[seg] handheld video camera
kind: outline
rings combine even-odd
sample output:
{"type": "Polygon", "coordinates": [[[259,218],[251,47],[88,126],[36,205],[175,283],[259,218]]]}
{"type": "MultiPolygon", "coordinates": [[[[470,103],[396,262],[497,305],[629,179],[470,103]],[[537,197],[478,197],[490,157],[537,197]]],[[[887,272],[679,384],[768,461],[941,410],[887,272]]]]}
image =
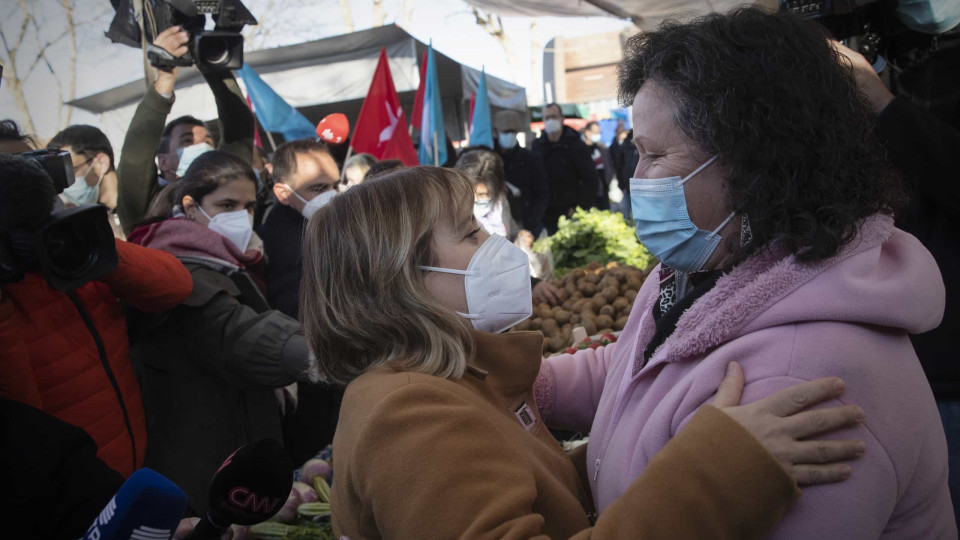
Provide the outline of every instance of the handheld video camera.
{"type": "MultiPolygon", "coordinates": [[[[0,283],[12,283],[22,279],[25,271],[38,269],[52,289],[62,291],[69,291],[102,277],[115,269],[118,263],[118,258],[113,234],[108,221],[107,208],[101,205],[86,205],[54,212],[38,230],[30,232],[0,230],[0,283]]],[[[33,160],[49,175],[57,194],[63,191],[75,177],[69,152],[48,150],[37,150],[20,154],[24,158],[33,160]]]]}
{"type": "Polygon", "coordinates": [[[879,0],[779,0],[780,11],[787,11],[808,18],[813,18],[830,31],[836,39],[843,40],[853,49],[858,51],[872,64],[876,64],[881,43],[880,26],[886,26],[881,21],[880,4],[879,0]]]}
{"type": "Polygon", "coordinates": [[[151,64],[159,69],[169,70],[177,66],[189,66],[195,64],[200,71],[233,70],[240,69],[243,64],[243,38],[240,32],[246,24],[257,24],[256,20],[240,0],[144,0],[145,28],[148,46],[147,56],[151,64]],[[152,44],[157,35],[171,26],[181,26],[190,34],[189,52],[180,58],[174,57],[165,50],[152,44]],[[213,31],[205,31],[206,15],[211,15],[216,24],[213,31]]]}

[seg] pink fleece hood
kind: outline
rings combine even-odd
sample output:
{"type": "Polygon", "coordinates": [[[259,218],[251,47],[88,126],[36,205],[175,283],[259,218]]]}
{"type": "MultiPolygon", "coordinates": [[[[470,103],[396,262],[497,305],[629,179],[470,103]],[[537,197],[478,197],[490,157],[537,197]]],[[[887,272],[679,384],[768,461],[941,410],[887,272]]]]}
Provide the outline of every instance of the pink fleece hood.
{"type": "Polygon", "coordinates": [[[894,225],[890,216],[876,215],[866,219],[860,228],[860,233],[833,258],[816,263],[800,263],[780,246],[775,246],[747,260],[725,276],[678,321],[677,329],[661,348],[666,349],[668,362],[701,354],[713,347],[742,335],[785,324],[813,321],[832,321],[874,325],[916,334],[937,328],[943,316],[945,297],[943,280],[933,258],[914,237],[900,233],[893,239],[894,225]]]}

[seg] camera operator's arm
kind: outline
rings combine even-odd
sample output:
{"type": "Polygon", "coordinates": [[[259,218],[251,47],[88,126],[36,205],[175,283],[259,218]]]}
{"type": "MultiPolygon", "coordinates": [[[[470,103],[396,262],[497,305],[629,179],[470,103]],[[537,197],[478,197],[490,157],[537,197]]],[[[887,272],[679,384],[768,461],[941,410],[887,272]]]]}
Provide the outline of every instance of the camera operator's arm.
{"type": "Polygon", "coordinates": [[[109,286],[114,295],[126,301],[139,310],[145,312],[161,312],[174,308],[186,299],[192,292],[193,284],[191,275],[177,258],[166,252],[144,247],[117,239],[115,243],[119,262],[117,268],[99,281],[109,286]]]}
{"type": "Polygon", "coordinates": [[[252,163],[253,137],[255,125],[253,115],[239,86],[233,75],[229,70],[203,74],[215,97],[218,111],[220,130],[220,149],[231,153],[241,158],[248,164],[252,163]]]}
{"type": "Polygon", "coordinates": [[[952,180],[960,166],[960,131],[924,109],[902,98],[895,98],[864,57],[839,43],[834,43],[835,48],[851,62],[859,89],[864,94],[878,118],[877,131],[890,159],[907,181],[928,199],[943,205],[954,212],[960,212],[960,183],[952,180]]]}
{"type": "MultiPolygon", "coordinates": [[[[177,75],[177,68],[169,72],[159,69],[157,79],[147,91],[135,113],[125,137],[117,169],[118,183],[117,212],[124,229],[128,231],[145,217],[149,204],[160,188],[157,181],[158,175],[154,160],[160,143],[166,120],[174,101],[173,93],[177,75]]],[[[172,27],[158,35],[153,43],[179,57],[187,52],[188,33],[177,27],[172,27]]]]}

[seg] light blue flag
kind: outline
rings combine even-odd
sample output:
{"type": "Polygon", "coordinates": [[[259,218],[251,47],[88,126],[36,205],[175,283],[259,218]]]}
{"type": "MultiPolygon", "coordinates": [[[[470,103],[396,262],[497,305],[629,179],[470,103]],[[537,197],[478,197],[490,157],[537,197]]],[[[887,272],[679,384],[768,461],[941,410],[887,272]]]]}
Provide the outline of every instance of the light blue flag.
{"type": "Polygon", "coordinates": [[[477,90],[473,112],[472,123],[469,136],[469,146],[486,146],[493,149],[493,141],[490,103],[487,88],[485,73],[485,68],[481,75],[480,82],[477,90]]]}
{"type": "Polygon", "coordinates": [[[286,141],[308,138],[316,138],[316,127],[304,116],[286,102],[268,85],[264,82],[254,70],[244,63],[239,72],[254,107],[256,116],[264,130],[270,132],[281,133],[286,141]]]}
{"type": "Polygon", "coordinates": [[[423,112],[421,127],[420,145],[418,153],[419,162],[423,165],[443,165],[447,159],[446,138],[435,56],[431,41],[428,51],[427,70],[427,82],[424,95],[423,112]],[[434,153],[434,138],[436,138],[436,157],[434,153]]]}

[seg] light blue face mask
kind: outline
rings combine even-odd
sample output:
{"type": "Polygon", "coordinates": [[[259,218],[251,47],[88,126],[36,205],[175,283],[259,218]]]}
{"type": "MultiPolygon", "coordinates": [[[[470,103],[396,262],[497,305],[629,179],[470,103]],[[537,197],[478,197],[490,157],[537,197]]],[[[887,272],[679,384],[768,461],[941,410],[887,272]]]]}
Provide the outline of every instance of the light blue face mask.
{"type": "Polygon", "coordinates": [[[95,186],[90,186],[85,179],[86,175],[75,177],[75,182],[63,190],[61,194],[62,198],[68,203],[76,206],[96,204],[99,200],[100,191],[100,187],[104,174],[101,173],[95,186]]]}
{"type": "Polygon", "coordinates": [[[664,265],[682,272],[700,271],[715,251],[721,240],[719,232],[737,213],[732,213],[712,232],[700,230],[690,219],[683,188],[685,183],[716,160],[715,156],[684,178],[678,176],[659,179],[642,179],[634,178],[630,180],[630,193],[633,217],[636,221],[636,231],[639,239],[664,265]]]}
{"type": "Polygon", "coordinates": [[[899,0],[896,12],[903,24],[912,30],[928,34],[941,34],[960,24],[960,3],[956,0],[899,0]]]}
{"type": "Polygon", "coordinates": [[[510,133],[502,132],[498,134],[498,141],[501,147],[505,150],[510,150],[517,146],[518,142],[517,133],[510,133]]]}
{"type": "Polygon", "coordinates": [[[188,169],[195,159],[206,152],[214,150],[214,147],[205,142],[200,142],[189,146],[178,148],[176,152],[179,159],[179,163],[176,172],[177,176],[181,177],[185,176],[188,169]]]}

